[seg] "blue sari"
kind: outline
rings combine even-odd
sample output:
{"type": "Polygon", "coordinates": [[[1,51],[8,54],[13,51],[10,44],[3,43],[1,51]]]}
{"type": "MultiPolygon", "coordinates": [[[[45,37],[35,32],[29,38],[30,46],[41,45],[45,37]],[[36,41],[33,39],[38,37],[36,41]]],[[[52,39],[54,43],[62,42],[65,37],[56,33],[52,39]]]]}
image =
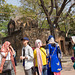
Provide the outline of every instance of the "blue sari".
{"type": "Polygon", "coordinates": [[[58,58],[57,52],[58,50],[57,51],[57,46],[54,47],[50,44],[48,44],[49,51],[49,55],[51,58],[51,62],[50,60],[51,64],[51,71],[54,72],[60,72],[62,69],[60,61],[58,58]]]}

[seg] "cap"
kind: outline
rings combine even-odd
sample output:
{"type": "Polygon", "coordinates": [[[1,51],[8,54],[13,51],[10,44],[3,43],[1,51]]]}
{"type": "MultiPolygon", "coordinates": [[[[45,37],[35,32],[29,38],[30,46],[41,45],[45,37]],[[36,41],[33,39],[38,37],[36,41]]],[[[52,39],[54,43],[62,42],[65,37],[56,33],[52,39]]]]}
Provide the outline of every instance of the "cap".
{"type": "Polygon", "coordinates": [[[26,37],[25,37],[20,40],[28,40],[28,41],[30,40],[26,37]]]}

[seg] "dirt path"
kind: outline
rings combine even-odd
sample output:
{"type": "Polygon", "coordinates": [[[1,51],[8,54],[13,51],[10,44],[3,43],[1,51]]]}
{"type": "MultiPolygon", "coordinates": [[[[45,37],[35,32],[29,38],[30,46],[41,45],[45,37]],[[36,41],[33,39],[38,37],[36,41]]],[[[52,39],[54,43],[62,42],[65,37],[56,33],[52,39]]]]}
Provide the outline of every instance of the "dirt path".
{"type": "MultiPolygon", "coordinates": [[[[63,70],[61,71],[61,75],[75,75],[75,70],[73,68],[73,63],[68,63],[61,65],[63,66],[63,70]]],[[[16,66],[17,71],[17,75],[25,75],[24,72],[22,65],[22,63],[19,63],[17,67],[16,66]]]]}

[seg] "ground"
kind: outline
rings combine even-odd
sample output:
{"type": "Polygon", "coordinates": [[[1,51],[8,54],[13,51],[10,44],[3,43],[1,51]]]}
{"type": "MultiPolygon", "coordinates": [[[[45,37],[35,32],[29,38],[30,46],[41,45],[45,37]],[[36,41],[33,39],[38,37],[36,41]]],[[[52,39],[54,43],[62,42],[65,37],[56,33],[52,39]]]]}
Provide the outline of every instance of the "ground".
{"type": "MultiPolygon", "coordinates": [[[[61,71],[61,75],[75,75],[75,70],[73,68],[73,63],[71,62],[69,63],[64,63],[62,64],[63,70],[61,71]]],[[[18,63],[18,66],[16,67],[17,71],[17,75],[25,75],[24,72],[22,65],[22,63],[18,63]]]]}

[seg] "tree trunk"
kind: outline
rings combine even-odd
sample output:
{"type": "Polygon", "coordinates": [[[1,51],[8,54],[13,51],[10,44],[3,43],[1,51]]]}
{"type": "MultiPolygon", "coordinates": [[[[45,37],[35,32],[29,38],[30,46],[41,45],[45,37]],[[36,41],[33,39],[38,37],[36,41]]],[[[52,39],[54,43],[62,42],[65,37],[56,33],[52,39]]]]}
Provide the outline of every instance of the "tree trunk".
{"type": "Polygon", "coordinates": [[[55,38],[54,28],[54,25],[51,21],[49,17],[47,17],[48,24],[49,24],[51,36],[52,34],[55,38]]]}

